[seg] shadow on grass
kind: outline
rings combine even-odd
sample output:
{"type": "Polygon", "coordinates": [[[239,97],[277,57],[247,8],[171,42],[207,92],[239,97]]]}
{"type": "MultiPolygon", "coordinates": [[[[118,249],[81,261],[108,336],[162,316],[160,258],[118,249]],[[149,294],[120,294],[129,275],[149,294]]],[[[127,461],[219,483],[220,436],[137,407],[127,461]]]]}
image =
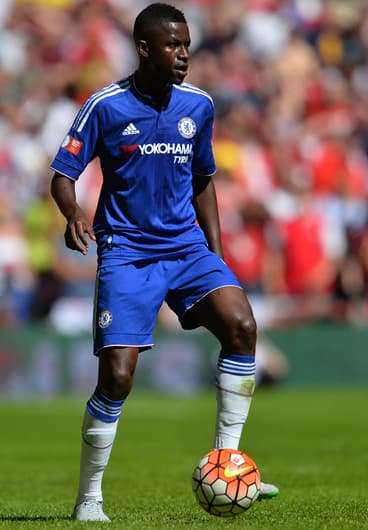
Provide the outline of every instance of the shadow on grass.
{"type": "Polygon", "coordinates": [[[4,516],[0,515],[0,521],[15,522],[44,522],[71,521],[70,516],[34,516],[20,515],[4,516]]]}

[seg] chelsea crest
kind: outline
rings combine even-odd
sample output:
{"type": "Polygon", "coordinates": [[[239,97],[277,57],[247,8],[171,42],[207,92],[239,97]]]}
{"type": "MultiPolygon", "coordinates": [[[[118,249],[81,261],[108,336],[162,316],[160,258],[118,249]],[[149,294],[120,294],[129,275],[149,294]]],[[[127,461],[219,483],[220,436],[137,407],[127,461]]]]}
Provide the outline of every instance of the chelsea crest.
{"type": "Polygon", "coordinates": [[[193,138],[196,133],[197,128],[195,122],[189,117],[185,117],[181,119],[180,119],[178,123],[178,130],[179,132],[184,138],[189,139],[193,138]]]}
{"type": "Polygon", "coordinates": [[[105,310],[101,312],[98,318],[98,324],[100,328],[105,328],[109,326],[111,324],[112,320],[112,315],[110,311],[106,310],[105,310]]]}

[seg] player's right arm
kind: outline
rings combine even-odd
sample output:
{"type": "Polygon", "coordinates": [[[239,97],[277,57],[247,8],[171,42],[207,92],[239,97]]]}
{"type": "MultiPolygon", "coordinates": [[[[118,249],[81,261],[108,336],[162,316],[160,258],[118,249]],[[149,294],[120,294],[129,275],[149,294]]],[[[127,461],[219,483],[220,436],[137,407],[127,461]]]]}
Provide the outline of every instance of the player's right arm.
{"type": "Polygon", "coordinates": [[[67,224],[64,236],[66,246],[71,249],[81,252],[83,255],[87,254],[90,240],[95,241],[96,239],[91,225],[87,217],[82,209],[77,202],[75,190],[75,182],[59,173],[55,172],[51,182],[51,193],[59,209],[66,219],[67,224]]]}
{"type": "Polygon", "coordinates": [[[51,194],[67,222],[65,233],[65,243],[68,248],[86,255],[91,240],[95,242],[95,236],[89,220],[83,210],[76,201],[75,184],[91,160],[98,155],[97,145],[101,128],[99,114],[100,105],[111,93],[115,94],[117,87],[113,84],[91,96],[82,106],[50,166],[54,173],[51,184],[51,194]]]}

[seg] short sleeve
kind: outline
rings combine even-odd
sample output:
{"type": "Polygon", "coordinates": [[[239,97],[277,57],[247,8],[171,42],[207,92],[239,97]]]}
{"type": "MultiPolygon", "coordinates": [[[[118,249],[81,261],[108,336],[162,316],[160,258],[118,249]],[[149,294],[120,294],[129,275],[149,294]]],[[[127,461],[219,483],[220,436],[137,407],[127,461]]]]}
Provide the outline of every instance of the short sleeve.
{"type": "Polygon", "coordinates": [[[74,180],[77,180],[88,164],[96,155],[96,147],[98,142],[99,128],[98,106],[93,104],[93,96],[84,103],[74,121],[50,166],[51,169],[60,173],[74,180]]]}
{"type": "Polygon", "coordinates": [[[216,171],[216,167],[213,152],[212,143],[214,124],[214,108],[212,102],[206,101],[203,111],[203,121],[199,133],[197,142],[195,146],[194,154],[192,162],[192,173],[198,175],[213,175],[216,171]]]}

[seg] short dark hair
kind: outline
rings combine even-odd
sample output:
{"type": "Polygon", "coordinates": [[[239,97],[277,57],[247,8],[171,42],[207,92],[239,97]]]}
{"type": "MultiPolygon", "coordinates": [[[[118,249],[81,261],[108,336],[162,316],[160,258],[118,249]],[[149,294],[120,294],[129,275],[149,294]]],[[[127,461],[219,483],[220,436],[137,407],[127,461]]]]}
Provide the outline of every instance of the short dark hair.
{"type": "Polygon", "coordinates": [[[138,14],[135,20],[133,32],[133,37],[136,42],[139,39],[146,39],[148,34],[154,27],[164,23],[172,22],[183,23],[187,23],[184,13],[174,6],[163,3],[154,3],[149,5],[138,14]]]}

